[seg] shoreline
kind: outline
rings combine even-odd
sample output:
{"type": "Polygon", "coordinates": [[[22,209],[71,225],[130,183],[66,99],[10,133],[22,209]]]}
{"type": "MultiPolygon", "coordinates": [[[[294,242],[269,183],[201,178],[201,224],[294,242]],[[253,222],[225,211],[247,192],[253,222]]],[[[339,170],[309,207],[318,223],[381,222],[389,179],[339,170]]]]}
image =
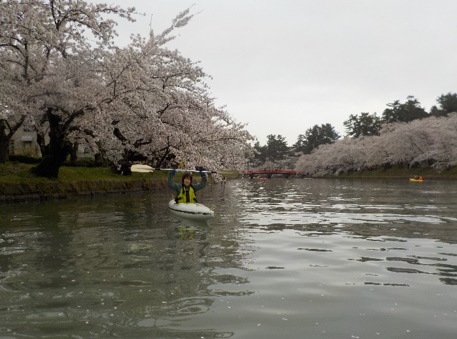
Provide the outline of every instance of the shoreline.
{"type": "MultiPolygon", "coordinates": [[[[167,182],[163,178],[151,179],[143,179],[133,178],[129,180],[118,181],[114,180],[84,180],[67,182],[57,181],[50,182],[28,183],[10,184],[12,183],[0,183],[0,204],[5,204],[21,202],[32,202],[52,200],[61,200],[72,199],[80,197],[91,197],[100,195],[121,194],[143,192],[149,192],[158,190],[167,189],[167,182]]],[[[409,180],[403,176],[343,176],[322,177],[314,178],[302,178],[304,179],[327,180],[393,180],[397,181],[402,180],[409,180]]],[[[457,177],[433,176],[428,176],[421,184],[428,182],[439,181],[456,180],[457,177]]],[[[254,179],[245,178],[249,180],[254,179]]]]}
{"type": "MultiPolygon", "coordinates": [[[[54,199],[61,200],[83,197],[90,197],[98,195],[121,194],[140,192],[149,192],[168,188],[166,173],[159,172],[153,176],[149,174],[135,173],[131,176],[121,176],[114,174],[107,168],[61,167],[60,179],[39,178],[30,174],[31,165],[20,163],[10,163],[0,166],[0,204],[6,204],[20,202],[36,202],[54,199]]],[[[420,174],[424,179],[424,183],[436,181],[457,180],[457,166],[442,171],[438,171],[428,168],[419,168],[413,169],[399,168],[377,169],[370,171],[347,173],[335,176],[309,177],[303,177],[303,179],[330,180],[403,180],[408,182],[410,178],[420,174]]],[[[238,171],[233,171],[233,173],[226,175],[226,179],[235,179],[240,177],[238,171]]],[[[214,184],[212,180],[208,180],[208,184],[214,184]]]]}
{"type": "Polygon", "coordinates": [[[83,197],[90,197],[98,195],[120,194],[140,192],[146,192],[163,189],[167,188],[167,183],[162,180],[147,179],[133,179],[130,181],[90,180],[86,181],[62,182],[52,182],[31,184],[31,183],[10,184],[0,183],[0,204],[4,204],[20,202],[29,202],[44,201],[53,199],[58,200],[62,200],[83,197]]]}
{"type": "MultiPolygon", "coordinates": [[[[59,178],[55,179],[34,176],[30,171],[33,165],[15,162],[0,164],[0,205],[19,202],[36,202],[54,199],[60,200],[101,195],[135,193],[156,191],[168,188],[168,172],[157,171],[153,176],[149,173],[135,173],[125,176],[114,173],[107,167],[88,167],[62,166],[59,171],[59,178]]],[[[232,179],[238,176],[238,171],[229,171],[225,178],[232,179]]],[[[207,184],[213,184],[213,180],[209,179],[207,184]]]]}

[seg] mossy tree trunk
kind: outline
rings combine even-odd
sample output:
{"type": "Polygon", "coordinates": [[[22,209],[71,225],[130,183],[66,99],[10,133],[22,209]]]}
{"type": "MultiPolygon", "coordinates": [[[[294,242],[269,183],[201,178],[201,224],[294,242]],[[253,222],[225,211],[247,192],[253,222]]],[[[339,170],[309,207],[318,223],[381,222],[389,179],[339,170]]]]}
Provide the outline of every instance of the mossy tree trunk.
{"type": "Polygon", "coordinates": [[[6,140],[5,139],[1,133],[0,134],[0,163],[6,163],[9,159],[9,149],[8,151],[9,140],[10,139],[6,140]]]}
{"type": "Polygon", "coordinates": [[[47,118],[49,122],[49,143],[46,147],[46,154],[43,155],[43,159],[36,167],[32,169],[32,172],[38,176],[52,178],[58,178],[59,169],[71,153],[72,149],[72,145],[66,138],[68,132],[69,120],[63,121],[61,115],[57,114],[52,108],[47,108],[47,118]]]}

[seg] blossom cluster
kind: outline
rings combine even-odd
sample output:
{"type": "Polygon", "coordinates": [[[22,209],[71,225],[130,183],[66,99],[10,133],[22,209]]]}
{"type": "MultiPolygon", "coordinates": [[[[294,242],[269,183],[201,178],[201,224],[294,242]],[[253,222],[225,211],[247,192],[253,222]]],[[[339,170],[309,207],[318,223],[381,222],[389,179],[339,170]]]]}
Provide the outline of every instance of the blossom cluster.
{"type": "Polygon", "coordinates": [[[186,25],[192,17],[188,9],[179,13],[168,28],[156,36],[152,30],[148,37],[134,36],[125,48],[114,45],[116,18],[134,21],[135,9],[103,4],[91,4],[84,1],[56,0],[0,1],[0,20],[2,27],[0,34],[0,104],[13,114],[17,123],[25,123],[40,136],[43,157],[64,158],[71,145],[83,145],[90,148],[92,152],[113,163],[136,156],[153,163],[171,154],[190,165],[196,164],[215,169],[223,167],[238,168],[244,164],[252,137],[242,124],[235,121],[223,107],[217,107],[205,81],[208,76],[198,64],[181,55],[178,51],[167,48],[175,30],[186,25]]]}

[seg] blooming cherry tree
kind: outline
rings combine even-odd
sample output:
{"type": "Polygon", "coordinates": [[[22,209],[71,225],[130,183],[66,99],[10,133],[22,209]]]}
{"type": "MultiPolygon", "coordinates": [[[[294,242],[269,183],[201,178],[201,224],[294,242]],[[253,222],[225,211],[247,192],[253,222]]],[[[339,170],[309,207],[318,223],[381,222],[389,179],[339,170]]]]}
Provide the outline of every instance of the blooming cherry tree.
{"type": "Polygon", "coordinates": [[[342,173],[365,170],[388,166],[397,165],[412,167],[419,166],[430,166],[440,169],[457,165],[457,113],[451,113],[446,117],[432,117],[414,120],[408,123],[398,123],[388,124],[383,127],[379,136],[366,137],[351,139],[346,138],[329,145],[323,145],[310,154],[301,156],[296,163],[296,170],[310,176],[332,175],[342,173]]]}
{"type": "Polygon", "coordinates": [[[42,176],[57,177],[59,168],[71,150],[71,141],[67,137],[77,119],[94,110],[95,105],[94,89],[100,86],[100,77],[96,76],[98,63],[103,60],[104,54],[110,47],[110,43],[115,33],[114,29],[115,21],[102,19],[104,14],[111,13],[130,19],[133,9],[126,10],[105,5],[93,5],[80,1],[46,1],[34,0],[26,1],[11,0],[0,2],[0,20],[2,27],[0,34],[0,74],[2,78],[0,103],[7,106],[15,115],[28,116],[28,120],[36,126],[48,124],[49,128],[49,143],[45,149],[43,160],[36,168],[36,173],[42,176]]]}
{"type": "Polygon", "coordinates": [[[242,125],[234,121],[226,111],[216,107],[203,80],[207,76],[201,68],[178,52],[166,48],[167,42],[174,38],[172,32],[177,28],[185,26],[192,16],[187,9],[179,14],[168,29],[156,36],[152,31],[148,37],[134,36],[126,48],[116,47],[113,42],[115,23],[113,16],[133,21],[134,8],[125,9],[104,4],[89,4],[84,1],[56,0],[31,0],[27,2],[12,0],[0,2],[0,21],[5,28],[0,34],[0,74],[3,80],[0,86],[0,104],[19,117],[19,122],[27,121],[36,131],[41,145],[44,160],[34,169],[37,175],[57,178],[59,168],[77,143],[89,145],[94,153],[114,163],[123,160],[141,159],[159,163],[166,155],[173,154],[183,159],[189,159],[188,163],[214,167],[239,165],[243,163],[248,141],[252,138],[242,125]]]}

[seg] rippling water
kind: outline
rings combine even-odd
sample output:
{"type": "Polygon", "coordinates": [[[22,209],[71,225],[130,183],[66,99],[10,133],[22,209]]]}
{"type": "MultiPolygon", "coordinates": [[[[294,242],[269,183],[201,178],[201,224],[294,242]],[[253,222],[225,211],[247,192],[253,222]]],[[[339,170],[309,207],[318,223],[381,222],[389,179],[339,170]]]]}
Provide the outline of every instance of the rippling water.
{"type": "Polygon", "coordinates": [[[213,185],[200,192],[200,200],[215,210],[217,216],[206,225],[175,219],[166,208],[172,191],[99,197],[88,199],[0,206],[0,338],[97,338],[329,338],[456,338],[457,327],[457,182],[352,181],[273,178],[269,180],[246,179],[230,181],[224,186],[213,185]]]}

